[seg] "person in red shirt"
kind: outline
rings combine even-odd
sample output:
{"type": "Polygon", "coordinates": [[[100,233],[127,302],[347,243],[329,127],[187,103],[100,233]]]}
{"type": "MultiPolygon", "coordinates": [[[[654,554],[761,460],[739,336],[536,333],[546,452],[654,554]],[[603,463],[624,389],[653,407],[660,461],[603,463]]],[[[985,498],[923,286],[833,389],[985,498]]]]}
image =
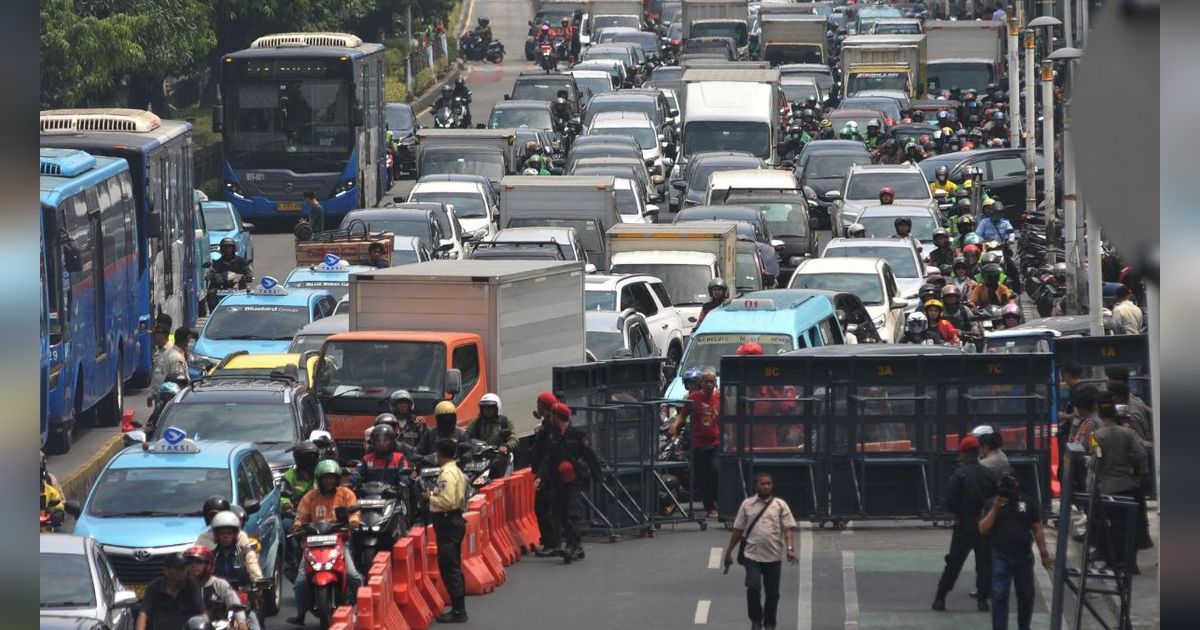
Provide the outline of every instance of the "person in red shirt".
{"type": "Polygon", "coordinates": [[[949,320],[942,318],[944,306],[942,301],[935,299],[930,299],[925,302],[923,309],[928,319],[930,327],[936,329],[941,335],[947,344],[958,346],[961,344],[956,327],[949,320]]]}
{"type": "Polygon", "coordinates": [[[688,395],[687,402],[681,409],[669,431],[670,436],[676,435],[684,422],[690,419],[692,449],[692,465],[695,477],[695,484],[700,493],[708,518],[717,518],[716,502],[717,494],[717,459],[720,449],[720,395],[716,387],[716,373],[712,368],[703,370],[700,380],[700,388],[688,395]]]}
{"type": "MultiPolygon", "coordinates": [[[[796,398],[796,389],[791,386],[760,385],[751,387],[747,390],[751,398],[760,399],[751,404],[751,413],[755,418],[768,416],[795,415],[797,406],[795,402],[781,399],[786,398],[796,398]]],[[[752,423],[750,442],[752,449],[779,447],[779,423],[765,421],[752,423]]],[[[738,347],[736,354],[740,356],[759,356],[763,354],[761,344],[752,341],[744,343],[738,347]]]]}

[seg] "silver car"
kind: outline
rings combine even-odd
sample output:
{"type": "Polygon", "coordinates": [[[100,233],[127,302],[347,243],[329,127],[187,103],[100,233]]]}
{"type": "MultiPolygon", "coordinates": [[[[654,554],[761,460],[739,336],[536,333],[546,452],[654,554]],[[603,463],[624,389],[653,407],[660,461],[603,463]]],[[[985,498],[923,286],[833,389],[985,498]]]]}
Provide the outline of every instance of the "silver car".
{"type": "Polygon", "coordinates": [[[128,630],[134,628],[134,619],[131,608],[137,603],[138,597],[133,591],[125,590],[99,546],[93,538],[64,534],[45,533],[40,535],[40,614],[42,618],[81,618],[94,619],[113,630],[128,630]]]}
{"type": "Polygon", "coordinates": [[[938,205],[920,168],[914,164],[900,165],[861,164],[851,166],[839,191],[828,191],[824,197],[833,201],[833,229],[837,235],[844,235],[846,227],[854,223],[865,207],[880,205],[880,191],[884,188],[892,188],[894,195],[894,204],[925,207],[934,213],[938,213],[938,205]]]}

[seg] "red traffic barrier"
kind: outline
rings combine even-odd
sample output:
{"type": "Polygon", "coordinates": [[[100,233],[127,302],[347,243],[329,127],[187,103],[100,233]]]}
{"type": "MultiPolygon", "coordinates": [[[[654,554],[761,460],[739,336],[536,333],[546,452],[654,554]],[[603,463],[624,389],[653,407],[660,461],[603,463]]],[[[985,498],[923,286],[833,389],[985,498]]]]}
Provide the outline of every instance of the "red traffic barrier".
{"type": "Polygon", "coordinates": [[[355,619],[355,611],[353,607],[349,606],[343,606],[336,609],[331,616],[331,630],[340,626],[342,630],[353,630],[355,619]]]}
{"type": "Polygon", "coordinates": [[[502,480],[496,480],[483,487],[481,491],[488,500],[489,509],[489,523],[490,533],[495,547],[500,556],[503,566],[510,566],[520,559],[520,550],[510,534],[509,529],[508,509],[505,485],[502,480]]]}
{"type": "Polygon", "coordinates": [[[1061,485],[1059,479],[1059,437],[1056,431],[1050,441],[1050,471],[1051,469],[1050,482],[1051,492],[1053,498],[1061,498],[1061,485]]]}
{"type": "Polygon", "coordinates": [[[438,563],[438,549],[436,536],[427,536],[424,550],[425,558],[426,574],[437,591],[442,600],[446,602],[450,602],[450,596],[440,572],[440,567],[438,563]]]}
{"type": "Polygon", "coordinates": [[[485,495],[477,495],[468,501],[468,508],[473,511],[478,511],[480,515],[480,545],[482,552],[482,558],[489,572],[494,579],[497,587],[505,581],[506,575],[500,555],[495,546],[495,540],[491,531],[491,506],[485,495]]]}
{"type": "Polygon", "coordinates": [[[517,557],[532,549],[530,542],[525,539],[526,534],[522,522],[522,509],[521,484],[520,479],[511,476],[501,480],[506,507],[506,530],[514,545],[517,557]]]}
{"type": "Polygon", "coordinates": [[[393,583],[392,596],[408,626],[416,630],[428,630],[435,616],[433,609],[425,599],[416,582],[417,570],[415,566],[418,549],[413,538],[407,536],[397,541],[392,550],[393,583]]]}
{"type": "Polygon", "coordinates": [[[374,630],[379,627],[376,606],[377,602],[372,598],[372,590],[368,587],[359,587],[356,593],[356,602],[357,620],[354,626],[355,630],[374,630]]]}
{"type": "Polygon", "coordinates": [[[540,544],[540,534],[534,510],[534,477],[530,469],[526,468],[518,471],[509,477],[516,486],[519,499],[519,506],[516,519],[521,529],[522,545],[523,551],[527,552],[531,551],[540,544]]]}
{"type": "MultiPolygon", "coordinates": [[[[449,604],[448,597],[444,598],[430,579],[430,565],[427,554],[417,553],[414,564],[415,569],[414,580],[423,597],[429,604],[435,615],[440,614],[449,604]]],[[[426,540],[434,537],[431,529],[423,526],[410,528],[408,536],[414,540],[414,549],[418,550],[426,548],[426,540]]],[[[434,570],[438,569],[436,559],[432,564],[434,570]]]]}
{"type": "Polygon", "coordinates": [[[495,589],[496,581],[488,569],[482,557],[483,553],[482,549],[484,542],[481,538],[480,519],[480,513],[476,511],[468,511],[463,514],[466,525],[466,531],[461,549],[461,564],[465,582],[465,590],[468,595],[480,595],[489,593],[495,589]]]}
{"type": "Polygon", "coordinates": [[[396,603],[392,593],[392,586],[393,580],[391,564],[385,553],[381,552],[377,556],[377,560],[372,566],[368,575],[368,586],[371,590],[378,627],[388,630],[409,630],[409,626],[406,622],[396,603]]]}

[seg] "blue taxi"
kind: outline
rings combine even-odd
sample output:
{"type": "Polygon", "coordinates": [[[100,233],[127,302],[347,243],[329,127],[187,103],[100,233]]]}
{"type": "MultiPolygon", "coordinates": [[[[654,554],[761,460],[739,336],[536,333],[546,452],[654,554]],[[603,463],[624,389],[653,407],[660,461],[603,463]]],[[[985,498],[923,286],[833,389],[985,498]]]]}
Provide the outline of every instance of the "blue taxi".
{"type": "Polygon", "coordinates": [[[357,272],[372,271],[378,271],[376,267],[364,265],[353,265],[333,254],[326,254],[323,261],[316,265],[296,267],[286,277],[283,283],[285,288],[290,290],[295,288],[310,289],[315,288],[328,290],[339,300],[349,294],[350,275],[357,272]]]}
{"type": "Polygon", "coordinates": [[[760,344],[767,355],[779,354],[797,349],[844,343],[843,332],[833,301],[826,292],[789,289],[778,289],[750,292],[709,313],[690,336],[675,376],[666,393],[666,399],[685,399],[687,394],[681,377],[692,368],[719,370],[721,356],[736,354],[739,345],[752,341],[760,344]]]}
{"type": "Polygon", "coordinates": [[[267,614],[273,614],[281,604],[283,582],[282,527],[280,495],[265,457],[250,443],[219,441],[193,441],[180,429],[167,428],[162,439],[148,444],[144,450],[141,444],[129,446],[113,457],[100,473],[78,515],[73,534],[93,537],[100,545],[121,583],[141,597],[148,582],[162,575],[164,556],[187,548],[206,529],[201,510],[206,498],[218,494],[243,507],[248,515],[244,531],[261,545],[260,560],[264,576],[273,578],[273,585],[265,597],[267,614]]]}
{"type": "Polygon", "coordinates": [[[251,354],[272,353],[286,353],[293,337],[303,326],[333,314],[338,298],[327,289],[287,289],[271,276],[265,276],[249,291],[232,293],[221,300],[207,320],[194,347],[194,353],[217,363],[231,352],[244,350],[251,354]]]}

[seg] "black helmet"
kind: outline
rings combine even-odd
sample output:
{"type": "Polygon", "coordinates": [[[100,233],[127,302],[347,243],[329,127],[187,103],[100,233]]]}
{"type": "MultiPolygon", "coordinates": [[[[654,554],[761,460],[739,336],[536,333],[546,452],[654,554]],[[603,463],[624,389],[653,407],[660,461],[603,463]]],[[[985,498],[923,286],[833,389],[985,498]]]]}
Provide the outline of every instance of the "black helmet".
{"type": "Polygon", "coordinates": [[[943,165],[939,166],[935,169],[935,177],[940,180],[948,177],[949,170],[947,166],[943,165]]]}
{"type": "Polygon", "coordinates": [[[817,102],[816,98],[812,96],[806,97],[804,102],[806,108],[814,108],[817,106],[817,102]]]}
{"type": "Polygon", "coordinates": [[[307,440],[294,447],[292,454],[294,463],[297,467],[309,469],[314,468],[319,460],[320,451],[311,440],[307,440]]]}
{"type": "Polygon", "coordinates": [[[219,512],[225,511],[230,509],[230,503],[228,499],[220,495],[211,495],[204,501],[202,510],[204,519],[206,525],[210,524],[213,516],[219,512]]]}
{"type": "Polygon", "coordinates": [[[201,615],[197,615],[189,618],[184,626],[184,630],[213,630],[214,626],[210,620],[205,616],[201,615]]]}
{"type": "Polygon", "coordinates": [[[894,224],[895,227],[898,228],[902,225],[906,225],[911,228],[912,224],[911,219],[907,217],[902,216],[895,219],[894,224]]]}
{"type": "Polygon", "coordinates": [[[966,188],[958,187],[955,191],[955,197],[958,199],[969,198],[969,192],[966,188]]]}
{"type": "Polygon", "coordinates": [[[982,275],[985,282],[998,282],[1002,272],[1002,269],[998,263],[990,263],[982,266],[982,275]]]}
{"type": "Polygon", "coordinates": [[[233,238],[225,237],[220,241],[219,245],[219,249],[222,249],[228,246],[236,250],[237,245],[233,238]]]}
{"type": "Polygon", "coordinates": [[[944,122],[948,121],[950,116],[948,111],[944,110],[938,111],[937,117],[939,121],[944,122]]]}
{"type": "Polygon", "coordinates": [[[381,440],[385,438],[389,439],[394,449],[396,442],[396,432],[394,428],[387,424],[377,424],[371,431],[369,435],[369,444],[373,447],[381,440]]]}
{"type": "Polygon", "coordinates": [[[242,527],[244,527],[248,518],[248,514],[242,506],[237,504],[230,505],[229,511],[233,512],[240,520],[242,527]]]}
{"type": "Polygon", "coordinates": [[[448,83],[447,85],[443,85],[441,89],[441,93],[443,97],[448,97],[453,93],[453,89],[448,83]]]}
{"type": "Polygon", "coordinates": [[[991,206],[991,211],[994,213],[1003,213],[1005,208],[1003,204],[999,200],[995,200],[991,206]]]}
{"type": "Polygon", "coordinates": [[[924,283],[919,289],[918,296],[922,302],[940,296],[940,289],[931,283],[924,283]]]}
{"type": "Polygon", "coordinates": [[[806,108],[802,110],[801,115],[802,118],[814,118],[815,114],[812,108],[806,108]]]}
{"type": "Polygon", "coordinates": [[[710,295],[713,288],[719,287],[724,290],[727,295],[728,293],[728,286],[725,280],[721,277],[717,277],[710,280],[707,285],[707,290],[710,295]]]}
{"type": "Polygon", "coordinates": [[[465,87],[465,80],[460,74],[455,80],[455,87],[465,87]]]}

